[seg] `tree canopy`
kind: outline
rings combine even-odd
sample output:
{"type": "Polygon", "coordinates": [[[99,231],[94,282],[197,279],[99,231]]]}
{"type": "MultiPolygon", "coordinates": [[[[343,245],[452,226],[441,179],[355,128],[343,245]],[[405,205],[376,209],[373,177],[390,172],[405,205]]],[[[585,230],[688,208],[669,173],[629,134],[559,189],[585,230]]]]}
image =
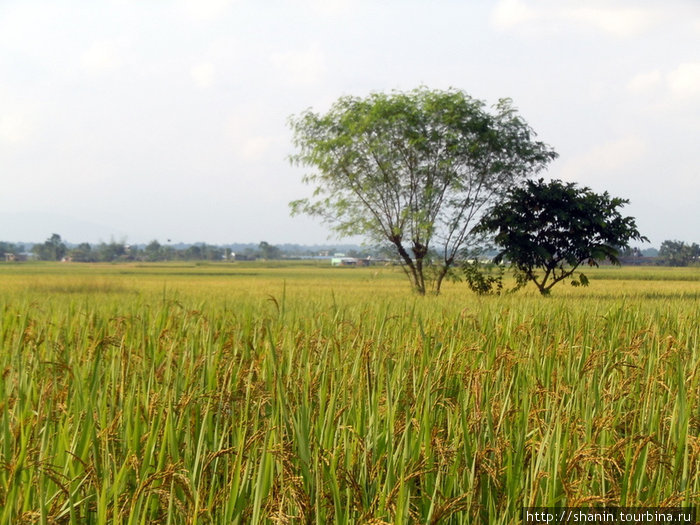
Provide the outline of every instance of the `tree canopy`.
{"type": "Polygon", "coordinates": [[[66,253],[67,249],[59,234],[54,233],[42,244],[38,244],[33,247],[33,251],[40,260],[58,261],[62,259],[66,253]]]}
{"type": "MultiPolygon", "coordinates": [[[[637,229],[634,218],[622,216],[617,209],[629,203],[626,199],[610,197],[609,193],[597,194],[586,187],[579,187],[574,183],[567,183],[557,180],[546,182],[542,179],[536,181],[529,180],[523,185],[509,190],[507,198],[495,206],[490,214],[481,221],[477,230],[495,235],[494,241],[502,249],[494,260],[498,263],[506,259],[512,263],[521,282],[532,281],[543,295],[547,295],[555,284],[573,275],[579,266],[585,262],[596,266],[600,260],[607,259],[614,264],[619,264],[618,251],[632,240],[642,241],[647,240],[637,229]]],[[[587,285],[588,281],[584,274],[579,274],[578,279],[571,282],[575,285],[587,285]]]]}
{"type": "Polygon", "coordinates": [[[690,264],[700,262],[700,247],[697,243],[687,244],[685,242],[676,240],[664,240],[661,245],[658,256],[662,263],[671,266],[687,266],[690,264]]]}
{"type": "Polygon", "coordinates": [[[503,99],[490,109],[483,103],[458,90],[437,91],[421,88],[410,92],[374,93],[364,98],[346,96],[337,100],[324,115],[308,110],[289,120],[298,152],[290,157],[294,163],[314,169],[303,180],[314,188],[312,197],[291,202],[292,212],[320,217],[340,235],[363,235],[374,241],[390,245],[399,258],[415,290],[422,295],[430,288],[436,293],[459,252],[470,242],[475,222],[515,183],[543,169],[557,155],[550,147],[534,139],[535,133],[518,114],[509,99],[503,99]]]}

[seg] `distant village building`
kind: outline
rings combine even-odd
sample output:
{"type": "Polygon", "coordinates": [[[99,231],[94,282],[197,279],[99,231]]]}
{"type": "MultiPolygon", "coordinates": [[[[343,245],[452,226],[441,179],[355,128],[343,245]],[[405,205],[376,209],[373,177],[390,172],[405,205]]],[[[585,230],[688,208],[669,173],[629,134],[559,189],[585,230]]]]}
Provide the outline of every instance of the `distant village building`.
{"type": "Polygon", "coordinates": [[[383,259],[374,259],[369,256],[365,258],[360,258],[348,257],[341,253],[336,253],[331,259],[331,266],[369,266],[388,262],[383,259]]]}
{"type": "Polygon", "coordinates": [[[35,256],[31,253],[18,253],[20,254],[12,253],[4,253],[6,263],[7,262],[21,262],[26,261],[35,256]]]}
{"type": "Polygon", "coordinates": [[[347,257],[342,253],[336,253],[331,259],[331,266],[357,266],[357,259],[351,257],[347,257]]]}

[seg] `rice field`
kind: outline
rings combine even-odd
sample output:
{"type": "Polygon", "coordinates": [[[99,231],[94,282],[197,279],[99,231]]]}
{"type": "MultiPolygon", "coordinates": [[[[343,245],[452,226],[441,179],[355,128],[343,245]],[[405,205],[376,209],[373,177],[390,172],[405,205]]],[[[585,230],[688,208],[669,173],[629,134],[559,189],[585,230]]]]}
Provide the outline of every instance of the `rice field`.
{"type": "Polygon", "coordinates": [[[462,283],[446,283],[441,297],[413,296],[401,271],[393,268],[332,268],[300,265],[186,264],[99,265],[0,264],[0,524],[40,523],[151,524],[361,523],[520,524],[522,506],[690,506],[700,501],[700,268],[600,268],[589,273],[589,288],[555,287],[551,298],[541,298],[534,287],[504,297],[477,297],[462,283]]]}

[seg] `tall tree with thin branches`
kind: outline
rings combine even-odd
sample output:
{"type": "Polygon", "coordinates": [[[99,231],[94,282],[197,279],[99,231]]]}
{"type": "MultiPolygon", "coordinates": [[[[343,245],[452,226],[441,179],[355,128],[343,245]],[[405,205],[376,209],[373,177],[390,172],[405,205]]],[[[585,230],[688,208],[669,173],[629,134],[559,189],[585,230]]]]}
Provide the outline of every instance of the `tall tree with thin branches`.
{"type": "Polygon", "coordinates": [[[373,241],[390,245],[397,255],[415,291],[422,295],[431,290],[436,294],[458,255],[474,238],[472,230],[477,221],[516,183],[544,169],[557,155],[550,147],[534,139],[535,133],[518,114],[509,99],[503,99],[491,108],[459,90],[438,91],[421,88],[410,92],[374,93],[364,98],[340,97],[324,115],[308,110],[290,119],[297,153],[291,156],[293,163],[312,168],[303,180],[314,188],[312,197],[291,202],[292,211],[319,217],[341,235],[362,235],[373,241]]]}

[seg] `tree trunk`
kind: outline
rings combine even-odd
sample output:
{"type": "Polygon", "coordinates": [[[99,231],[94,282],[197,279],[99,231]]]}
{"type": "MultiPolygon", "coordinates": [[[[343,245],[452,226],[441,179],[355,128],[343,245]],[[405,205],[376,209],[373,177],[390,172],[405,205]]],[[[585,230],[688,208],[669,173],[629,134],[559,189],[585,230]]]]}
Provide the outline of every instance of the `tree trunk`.
{"type": "Polygon", "coordinates": [[[440,295],[441,285],[448,272],[450,268],[454,262],[454,258],[449,258],[451,259],[446,260],[443,267],[441,268],[435,283],[435,292],[434,290],[435,295],[440,295]]]}
{"type": "Polygon", "coordinates": [[[403,246],[399,239],[392,239],[392,241],[396,247],[399,254],[405,263],[409,268],[411,272],[407,272],[415,290],[420,295],[425,295],[426,292],[422,268],[422,259],[417,259],[415,263],[414,262],[410,255],[403,246]]]}

